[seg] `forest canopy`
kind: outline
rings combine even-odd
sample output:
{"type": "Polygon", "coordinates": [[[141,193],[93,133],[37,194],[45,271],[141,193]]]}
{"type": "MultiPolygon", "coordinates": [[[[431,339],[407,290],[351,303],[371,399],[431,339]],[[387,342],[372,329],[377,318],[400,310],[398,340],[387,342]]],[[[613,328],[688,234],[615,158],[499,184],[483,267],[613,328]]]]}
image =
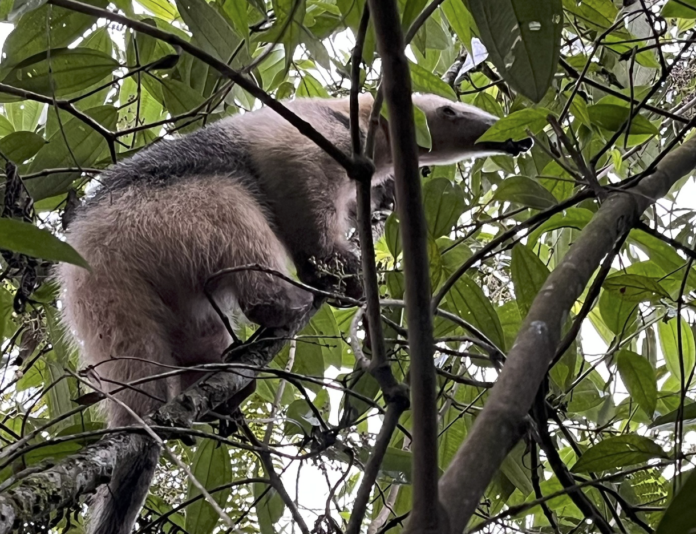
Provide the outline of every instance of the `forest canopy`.
{"type": "MultiPolygon", "coordinates": [[[[168,444],[135,531],[142,533],[314,533],[485,532],[686,534],[696,528],[696,476],[690,475],[696,448],[695,184],[696,148],[696,0],[380,0],[290,0],[0,0],[3,40],[0,62],[0,155],[5,171],[0,189],[0,531],[82,533],[89,494],[106,479],[94,455],[99,449],[111,463],[134,432],[109,433],[99,408],[104,396],[89,386],[88,376],[60,321],[61,295],[50,269],[56,261],[90,267],[63,239],[81,201],[97,190],[100,172],[149,146],[288,98],[346,98],[352,90],[385,97],[381,115],[390,123],[394,147],[412,133],[423,151],[432,145],[425,115],[414,107],[414,133],[394,125],[396,96],[413,91],[471,104],[500,119],[480,141],[535,140],[530,151],[519,156],[492,155],[456,164],[420,168],[418,185],[396,173],[397,192],[418,191],[416,207],[388,197],[366,222],[373,227],[376,288],[372,305],[332,296],[296,335],[227,368],[257,378],[257,389],[242,407],[244,421],[198,423],[166,431],[153,423],[150,429],[168,444]],[[400,30],[383,24],[390,5],[399,10],[400,30]],[[420,254],[423,284],[415,285],[410,260],[420,254]],[[411,237],[421,215],[425,223],[418,248],[411,237]],[[440,526],[418,529],[428,509],[440,526]],[[411,409],[398,399],[407,385],[412,389],[411,409]],[[403,33],[405,56],[388,44],[403,33]],[[417,292],[427,305],[413,309],[417,292]]],[[[242,342],[254,342],[256,327],[249,322],[237,332],[242,342]]],[[[354,154],[331,154],[350,171],[354,154]]],[[[365,251],[365,236],[354,230],[350,239],[365,251]]]]}

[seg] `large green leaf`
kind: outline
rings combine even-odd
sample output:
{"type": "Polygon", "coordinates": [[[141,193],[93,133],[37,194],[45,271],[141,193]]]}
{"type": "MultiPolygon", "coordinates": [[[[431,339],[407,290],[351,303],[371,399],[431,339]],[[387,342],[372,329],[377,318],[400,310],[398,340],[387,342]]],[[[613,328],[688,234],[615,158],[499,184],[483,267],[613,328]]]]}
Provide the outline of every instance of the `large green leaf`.
{"type": "Polygon", "coordinates": [[[457,312],[460,317],[478,328],[501,350],[505,350],[505,339],[503,329],[497,314],[490,301],[481,288],[473,279],[466,275],[461,277],[447,294],[447,301],[457,312]]]}
{"type": "Polygon", "coordinates": [[[33,56],[16,65],[3,80],[3,83],[42,94],[59,97],[76,93],[93,85],[103,80],[112,73],[119,64],[115,59],[97,50],[86,48],[80,48],[70,49],[64,48],[51,50],[50,54],[43,52],[33,56]]]}
{"type": "Polygon", "coordinates": [[[180,16],[175,6],[166,0],[136,0],[138,3],[154,14],[166,21],[171,22],[180,16]]]}
{"type": "Polygon", "coordinates": [[[464,208],[464,196],[460,187],[449,180],[445,178],[435,178],[427,183],[423,190],[425,214],[429,229],[432,237],[435,238],[448,234],[461,215],[464,208]]]}
{"type": "Polygon", "coordinates": [[[511,139],[517,141],[528,137],[527,130],[529,130],[533,133],[539,133],[547,125],[547,118],[550,112],[544,109],[525,108],[500,119],[479,138],[478,142],[490,141],[503,142],[511,139]]]}
{"type": "Polygon", "coordinates": [[[0,150],[3,155],[15,164],[19,164],[23,163],[35,155],[44,145],[46,141],[40,136],[32,132],[24,131],[18,131],[10,134],[0,139],[0,150]]]}
{"type": "Polygon", "coordinates": [[[665,512],[656,530],[656,534],[692,534],[696,529],[696,471],[692,471],[686,475],[686,477],[673,500],[665,512]]]}
{"type": "Polygon", "coordinates": [[[549,270],[537,255],[529,248],[522,244],[518,243],[512,250],[511,272],[515,289],[516,301],[519,308],[521,317],[526,316],[536,296],[546,280],[549,274],[549,270]]]}
{"type": "Polygon", "coordinates": [[[629,301],[623,299],[616,293],[604,290],[601,294],[599,300],[599,310],[606,326],[616,335],[624,338],[632,331],[633,325],[637,315],[638,307],[637,303],[629,301]]]}
{"type": "Polygon", "coordinates": [[[661,416],[656,418],[650,426],[652,427],[656,427],[676,422],[678,420],[687,421],[696,420],[696,403],[691,403],[682,408],[678,408],[661,416]]]}
{"type": "MultiPolygon", "coordinates": [[[[95,17],[60,7],[50,6],[42,6],[42,7],[23,16],[4,42],[3,49],[3,62],[2,67],[14,65],[29,57],[45,51],[51,46],[56,49],[66,47],[79,38],[96,21],[95,17]]],[[[98,7],[104,8],[108,5],[108,0],[86,0],[85,3],[98,7]]]]}
{"type": "Polygon", "coordinates": [[[283,500],[276,490],[265,484],[259,483],[253,483],[253,491],[256,502],[255,507],[258,520],[258,528],[261,534],[277,534],[273,524],[278,522],[284,513],[285,505],[283,500]]]}
{"type": "Polygon", "coordinates": [[[482,40],[488,51],[491,60],[507,82],[533,101],[538,102],[543,98],[550,86],[556,72],[560,49],[563,12],[561,0],[469,0],[469,6],[479,29],[482,40]]]}
{"type": "MultiPolygon", "coordinates": [[[[632,111],[627,107],[611,104],[601,103],[592,105],[587,108],[592,123],[605,129],[611,131],[618,131],[629,119],[632,111]]],[[[633,135],[653,135],[658,133],[658,129],[643,116],[639,114],[631,119],[631,125],[629,133],[633,135]]]]}
{"type": "MultiPolygon", "coordinates": [[[[29,168],[29,172],[38,172],[46,169],[72,167],[78,165],[86,167],[94,164],[107,149],[106,140],[78,118],[62,114],[62,131],[59,129],[48,138],[48,143],[36,155],[29,168]]],[[[66,192],[71,183],[79,177],[79,173],[59,173],[32,180],[27,182],[27,187],[35,200],[40,200],[66,192]]],[[[110,130],[115,129],[118,115],[116,109],[112,106],[102,106],[88,110],[86,114],[110,130]]]]}
{"type": "Polygon", "coordinates": [[[3,137],[15,131],[13,124],[4,116],[0,114],[0,137],[3,137]]]}
{"type": "Polygon", "coordinates": [[[628,434],[604,439],[586,451],[571,470],[577,473],[583,472],[602,471],[643,463],[655,458],[667,458],[668,456],[660,446],[648,438],[634,434],[628,434]]]}
{"type": "Polygon", "coordinates": [[[9,250],[30,256],[47,260],[68,263],[88,268],[87,262],[69,245],[56,237],[47,230],[38,228],[32,224],[12,219],[0,218],[0,248],[9,250]]]}
{"type": "Polygon", "coordinates": [[[617,293],[625,300],[639,302],[652,299],[656,297],[663,298],[669,298],[669,294],[660,284],[657,280],[644,276],[633,274],[624,274],[620,273],[615,275],[608,277],[603,284],[604,289],[617,293]]]}
{"type": "Polygon", "coordinates": [[[4,108],[9,120],[17,131],[34,131],[38,123],[45,105],[34,101],[27,100],[19,102],[5,104],[4,108]]]}
{"type": "Polygon", "coordinates": [[[584,208],[568,208],[562,212],[554,215],[528,235],[529,236],[528,243],[530,247],[535,247],[541,235],[554,230],[562,228],[571,228],[579,230],[583,229],[593,216],[593,212],[584,208]]]}
{"type": "Polygon", "coordinates": [[[657,403],[657,384],[655,372],[647,358],[633,352],[626,350],[621,350],[616,355],[616,361],[621,378],[627,388],[630,395],[650,417],[654,413],[657,403]]]}
{"type": "MultiPolygon", "coordinates": [[[[210,491],[230,482],[232,478],[232,471],[228,447],[212,439],[206,439],[197,448],[191,467],[192,474],[203,486],[206,490],[210,491]]],[[[210,504],[202,498],[187,507],[186,512],[186,531],[192,534],[208,534],[212,532],[219,519],[218,515],[210,504]]],[[[212,496],[216,503],[224,509],[228,497],[230,493],[230,488],[212,493],[212,496]]],[[[200,495],[200,490],[189,482],[187,494],[187,500],[200,495]]]]}
{"type": "Polygon", "coordinates": [[[452,88],[439,77],[423,67],[410,61],[411,76],[414,90],[420,92],[437,94],[453,101],[457,100],[456,94],[452,88]]]}
{"type": "Polygon", "coordinates": [[[673,318],[666,321],[661,321],[658,325],[658,329],[660,344],[665,360],[666,366],[670,373],[678,380],[682,375],[681,370],[683,366],[685,380],[689,376],[694,367],[696,352],[693,333],[687,322],[682,318],[678,324],[678,318],[673,318]]]}
{"type": "Polygon", "coordinates": [[[523,176],[516,176],[504,179],[493,196],[493,200],[512,202],[531,208],[540,210],[548,208],[556,204],[556,199],[550,192],[536,181],[523,176]]]}
{"type": "Polygon", "coordinates": [[[469,52],[473,52],[471,43],[475,26],[475,22],[471,14],[464,4],[463,0],[446,0],[441,6],[447,20],[459,39],[469,52]]]}
{"type": "Polygon", "coordinates": [[[207,52],[225,62],[229,61],[241,39],[219,12],[204,0],[175,0],[182,18],[192,32],[194,40],[207,52]]]}
{"type": "Polygon", "coordinates": [[[661,13],[663,17],[669,18],[671,17],[675,18],[696,19],[696,0],[669,0],[664,6],[661,13]]]}
{"type": "Polygon", "coordinates": [[[593,29],[605,29],[610,27],[614,22],[618,13],[618,9],[614,5],[612,0],[583,0],[581,3],[576,0],[563,0],[563,4],[566,10],[577,16],[579,20],[586,24],[593,29]]]}

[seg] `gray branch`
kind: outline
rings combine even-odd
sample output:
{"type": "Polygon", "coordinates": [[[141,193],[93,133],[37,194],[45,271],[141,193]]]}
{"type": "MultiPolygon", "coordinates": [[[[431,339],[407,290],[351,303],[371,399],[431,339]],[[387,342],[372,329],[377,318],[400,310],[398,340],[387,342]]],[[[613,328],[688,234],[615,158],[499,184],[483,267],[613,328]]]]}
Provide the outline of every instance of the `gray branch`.
{"type": "MultiPolygon", "coordinates": [[[[41,521],[52,512],[77,505],[82,497],[95,491],[100,484],[108,483],[115,466],[123,462],[128,462],[142,451],[157,445],[153,439],[137,430],[117,433],[83,449],[54,465],[47,463],[44,470],[26,477],[12,488],[0,494],[0,534],[7,534],[27,523],[41,521]]],[[[195,421],[245,387],[255,378],[257,370],[239,368],[233,371],[212,373],[150,415],[145,422],[168,427],[190,427],[195,421]]],[[[288,340],[307,325],[315,309],[301,317],[288,329],[269,330],[260,339],[244,349],[235,362],[261,369],[266,366],[281,349],[288,340]]]]}
{"type": "Polygon", "coordinates": [[[537,296],[522,326],[504,367],[491,393],[484,409],[476,420],[474,426],[439,483],[441,500],[449,515],[452,532],[462,532],[475,511],[481,497],[506,456],[518,440],[524,427],[524,422],[535,396],[552,360],[560,340],[562,326],[572,307],[605,255],[611,251],[617,239],[636,225],[642,213],[659,198],[665,195],[676,181],[693,170],[696,165],[696,138],[692,138],[670,153],[658,164],[654,173],[644,179],[635,187],[612,195],[606,200],[565,257],[550,275],[537,296]]]}

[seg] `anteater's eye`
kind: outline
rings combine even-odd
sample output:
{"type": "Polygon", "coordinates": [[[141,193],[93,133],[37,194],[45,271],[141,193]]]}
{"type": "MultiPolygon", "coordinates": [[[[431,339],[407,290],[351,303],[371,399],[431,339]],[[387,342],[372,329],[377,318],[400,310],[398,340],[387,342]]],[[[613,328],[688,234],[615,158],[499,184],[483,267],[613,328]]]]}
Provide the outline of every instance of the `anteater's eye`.
{"type": "Polygon", "coordinates": [[[442,108],[441,107],[441,111],[444,116],[449,117],[455,117],[457,114],[455,110],[451,107],[450,106],[446,106],[442,108]]]}

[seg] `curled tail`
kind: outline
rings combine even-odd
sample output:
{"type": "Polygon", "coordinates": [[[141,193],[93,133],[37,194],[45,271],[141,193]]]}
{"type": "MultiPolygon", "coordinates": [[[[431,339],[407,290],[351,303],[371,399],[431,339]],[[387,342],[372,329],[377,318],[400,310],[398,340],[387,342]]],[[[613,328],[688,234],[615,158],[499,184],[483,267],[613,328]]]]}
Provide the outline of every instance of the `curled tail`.
{"type": "Polygon", "coordinates": [[[86,532],[90,534],[130,534],[139,512],[145,501],[161,452],[159,445],[144,436],[134,436],[134,444],[117,463],[110,482],[99,488],[93,502],[86,532]]]}

